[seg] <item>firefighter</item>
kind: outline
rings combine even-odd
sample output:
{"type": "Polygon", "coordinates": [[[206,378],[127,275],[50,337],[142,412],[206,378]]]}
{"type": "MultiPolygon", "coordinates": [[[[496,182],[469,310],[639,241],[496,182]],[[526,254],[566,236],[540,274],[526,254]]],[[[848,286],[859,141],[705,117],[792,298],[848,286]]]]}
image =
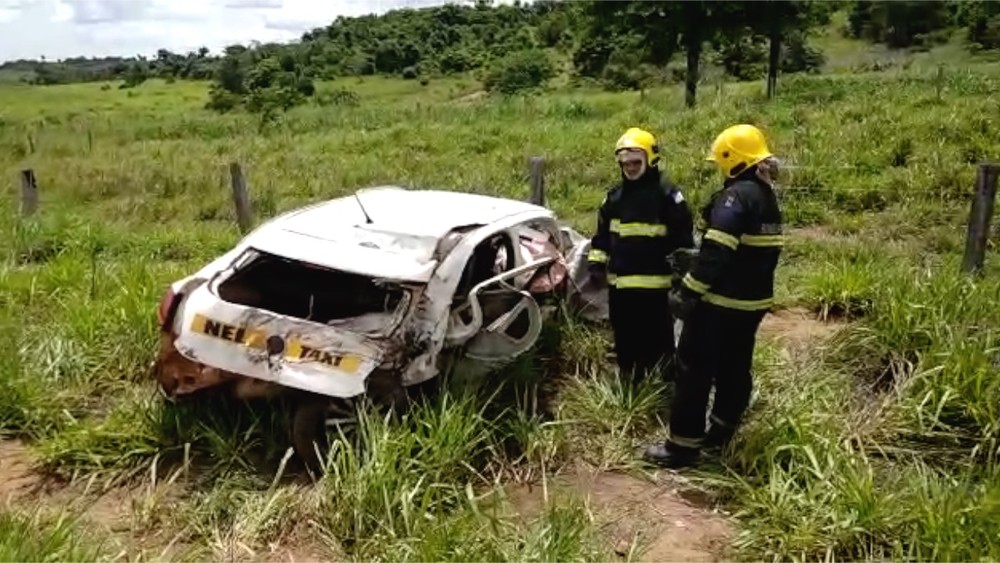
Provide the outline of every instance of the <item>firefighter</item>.
{"type": "Polygon", "coordinates": [[[773,301],[774,275],[782,244],[782,214],[772,186],[779,164],[769,149],[763,133],[753,125],[741,124],[727,128],[716,137],[706,160],[714,162],[725,178],[724,184],[700,213],[706,227],[697,258],[691,270],[684,276],[680,287],[671,291],[670,300],[671,311],[685,323],[677,351],[677,374],[670,416],[668,436],[664,443],[648,446],[646,459],[670,469],[696,464],[702,448],[717,448],[725,445],[733,435],[748,405],[753,385],[751,369],[757,329],[773,301]],[[714,403],[706,431],[706,413],[710,390],[714,383],[715,389],[714,403]]]}
{"type": "Polygon", "coordinates": [[[674,353],[673,319],[669,307],[669,291],[671,284],[671,270],[667,257],[678,248],[694,248],[692,213],[679,188],[672,184],[659,169],[660,151],[655,137],[647,131],[634,127],[627,130],[616,142],[615,153],[622,179],[608,191],[598,211],[596,232],[592,239],[588,258],[590,274],[599,286],[607,285],[609,292],[609,315],[614,337],[614,347],[620,374],[625,377],[641,378],[654,373],[669,380],[666,368],[674,353]]]}

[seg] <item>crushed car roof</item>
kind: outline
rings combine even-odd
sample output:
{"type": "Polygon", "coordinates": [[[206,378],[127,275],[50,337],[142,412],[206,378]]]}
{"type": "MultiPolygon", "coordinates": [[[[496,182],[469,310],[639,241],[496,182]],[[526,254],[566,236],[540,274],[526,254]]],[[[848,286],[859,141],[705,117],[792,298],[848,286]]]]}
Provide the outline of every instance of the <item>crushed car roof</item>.
{"type": "Polygon", "coordinates": [[[454,229],[466,226],[488,224],[519,214],[550,215],[549,209],[526,202],[478,194],[438,190],[410,190],[396,186],[380,186],[361,190],[355,194],[326,201],[286,213],[267,223],[248,237],[247,244],[262,251],[328,267],[380,277],[426,281],[433,272],[435,251],[441,239],[454,229]],[[372,221],[367,222],[365,211],[372,221]]]}

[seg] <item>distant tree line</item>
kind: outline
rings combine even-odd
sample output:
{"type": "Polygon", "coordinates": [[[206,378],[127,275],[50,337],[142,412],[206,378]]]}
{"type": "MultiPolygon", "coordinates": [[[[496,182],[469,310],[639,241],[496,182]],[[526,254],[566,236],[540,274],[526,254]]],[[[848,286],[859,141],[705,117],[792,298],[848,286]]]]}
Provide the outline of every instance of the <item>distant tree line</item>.
{"type": "MultiPolygon", "coordinates": [[[[689,105],[694,103],[700,68],[706,59],[737,79],[769,78],[771,88],[778,73],[811,72],[823,65],[823,54],[809,44],[810,31],[827,23],[838,9],[848,13],[845,35],[896,48],[929,48],[957,29],[963,30],[973,49],[1000,49],[1000,2],[985,0],[779,0],[722,2],[703,0],[673,1],[541,1],[494,6],[489,0],[478,0],[473,4],[394,10],[379,16],[341,17],[326,26],[307,31],[297,43],[234,45],[215,57],[204,48],[183,55],[161,49],[154,58],[79,58],[56,61],[17,61],[0,65],[0,70],[14,70],[28,75],[27,80],[37,84],[121,80],[123,87],[132,87],[150,78],[213,80],[210,107],[224,112],[242,105],[249,109],[290,107],[315,94],[314,81],[350,76],[389,75],[425,81],[439,75],[473,72],[489,90],[510,94],[539,86],[560,72],[560,63],[566,63],[578,79],[598,81],[610,88],[641,89],[666,78],[686,81],[689,105]]],[[[351,103],[349,94],[336,94],[331,103],[351,103]]]]}
{"type": "Polygon", "coordinates": [[[213,79],[219,58],[210,56],[207,48],[203,47],[198,50],[184,54],[174,53],[164,49],[158,50],[156,57],[152,59],[142,56],[129,58],[117,57],[88,58],[82,57],[70,58],[57,61],[47,61],[17,60],[0,65],[0,71],[10,71],[26,75],[25,81],[35,84],[45,85],[122,80],[127,84],[135,85],[150,78],[204,80],[213,79]]]}

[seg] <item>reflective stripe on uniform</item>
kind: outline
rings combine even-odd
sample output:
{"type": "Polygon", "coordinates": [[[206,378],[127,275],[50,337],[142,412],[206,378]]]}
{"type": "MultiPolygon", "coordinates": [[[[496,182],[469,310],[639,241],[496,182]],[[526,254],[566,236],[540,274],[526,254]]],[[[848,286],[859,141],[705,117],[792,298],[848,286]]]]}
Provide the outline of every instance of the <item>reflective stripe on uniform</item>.
{"type": "Polygon", "coordinates": [[[667,232],[666,226],[662,224],[646,223],[622,223],[617,219],[613,219],[610,224],[610,231],[617,233],[622,237],[639,236],[655,237],[656,236],[666,236],[667,232]]]}
{"type": "Polygon", "coordinates": [[[743,300],[726,297],[712,293],[706,293],[703,297],[704,301],[721,307],[745,311],[756,311],[769,309],[773,305],[774,301],[773,297],[759,300],[743,300]]]}
{"type": "Polygon", "coordinates": [[[596,248],[592,248],[588,254],[588,260],[591,262],[605,263],[608,259],[608,254],[604,251],[596,248]]]}
{"type": "Polygon", "coordinates": [[[748,235],[746,234],[741,236],[740,243],[748,246],[761,247],[779,247],[784,245],[784,239],[783,235],[748,235]]]}
{"type": "Polygon", "coordinates": [[[609,284],[621,289],[656,289],[669,288],[671,285],[671,277],[667,275],[629,275],[623,276],[611,275],[609,278],[609,284]]]}
{"type": "Polygon", "coordinates": [[[722,231],[714,229],[709,229],[703,237],[707,240],[712,240],[734,250],[741,244],[753,247],[780,247],[784,245],[784,235],[759,235],[745,234],[738,238],[722,231]]]}
{"type": "Polygon", "coordinates": [[[734,426],[728,423],[714,414],[710,414],[710,421],[712,425],[723,428],[733,428],[734,426]]]}
{"type": "Polygon", "coordinates": [[[678,446],[689,448],[694,448],[696,449],[701,447],[703,442],[703,438],[692,438],[680,436],[668,431],[667,441],[668,441],[678,446]]]}
{"type": "Polygon", "coordinates": [[[740,240],[737,237],[716,229],[708,229],[704,236],[704,240],[711,240],[723,245],[731,249],[736,250],[740,240]]]}
{"type": "Polygon", "coordinates": [[[689,272],[682,279],[682,283],[687,287],[693,291],[700,294],[704,294],[708,291],[709,287],[708,285],[695,279],[689,272]]]}

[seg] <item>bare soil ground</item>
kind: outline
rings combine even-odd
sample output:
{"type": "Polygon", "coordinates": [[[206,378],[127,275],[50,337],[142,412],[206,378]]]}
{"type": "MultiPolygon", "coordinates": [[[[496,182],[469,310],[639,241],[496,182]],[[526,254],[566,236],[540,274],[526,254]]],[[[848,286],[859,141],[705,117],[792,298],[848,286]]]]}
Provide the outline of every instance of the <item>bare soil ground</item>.
{"type": "Polygon", "coordinates": [[[723,514],[685,499],[679,491],[683,486],[679,477],[661,471],[655,480],[636,477],[629,474],[598,471],[581,466],[549,480],[544,488],[538,484],[507,487],[508,495],[516,511],[522,518],[530,519],[545,508],[546,497],[569,494],[582,498],[589,509],[607,547],[623,559],[631,561],[717,561],[725,559],[725,552],[734,531],[733,523],[723,514]]]}
{"type": "Polygon", "coordinates": [[[483,91],[477,91],[469,94],[464,95],[454,100],[456,102],[462,104],[469,104],[481,101],[488,96],[487,92],[483,91]]]}
{"type": "Polygon", "coordinates": [[[815,314],[804,308],[790,308],[775,311],[767,315],[761,324],[760,333],[763,337],[774,340],[786,349],[798,349],[820,343],[847,324],[843,322],[827,321],[819,319],[815,314]]]}
{"type": "Polygon", "coordinates": [[[31,461],[26,447],[18,441],[0,441],[0,503],[5,505],[21,496],[39,488],[42,484],[41,478],[32,471],[31,461]]]}
{"type": "Polygon", "coordinates": [[[148,483],[127,487],[121,486],[102,491],[86,480],[72,483],[60,482],[46,478],[35,470],[33,455],[27,446],[17,440],[0,440],[0,506],[42,510],[55,514],[64,511],[81,516],[81,523],[109,540],[105,547],[122,559],[133,560],[141,553],[140,559],[161,559],[177,552],[184,546],[177,541],[178,531],[159,526],[163,511],[168,510],[170,502],[182,497],[182,487],[164,482],[152,488],[148,483]]]}

